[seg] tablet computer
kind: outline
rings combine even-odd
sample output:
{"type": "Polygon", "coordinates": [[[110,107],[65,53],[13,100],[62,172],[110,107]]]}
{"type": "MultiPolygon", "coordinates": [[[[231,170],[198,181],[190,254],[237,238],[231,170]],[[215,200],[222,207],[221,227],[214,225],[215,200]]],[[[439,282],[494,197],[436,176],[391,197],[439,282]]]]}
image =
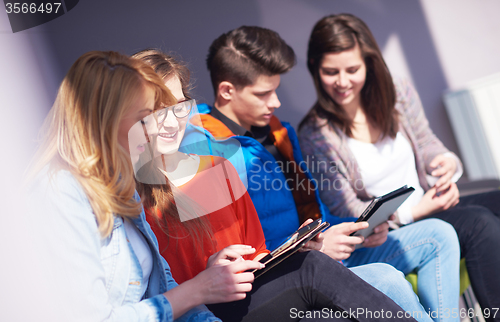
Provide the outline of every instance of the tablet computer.
{"type": "Polygon", "coordinates": [[[260,262],[266,265],[263,269],[257,270],[251,270],[254,274],[256,278],[269,270],[296,252],[323,230],[329,226],[329,222],[323,222],[320,218],[301,228],[291,235],[278,247],[259,261],[260,262]]]}
{"type": "Polygon", "coordinates": [[[368,228],[352,233],[351,236],[364,236],[365,238],[372,234],[374,228],[388,220],[391,215],[394,214],[399,207],[415,190],[413,187],[408,187],[406,185],[398,189],[380,197],[374,198],[369,205],[361,215],[356,222],[368,221],[370,225],[368,228]]]}

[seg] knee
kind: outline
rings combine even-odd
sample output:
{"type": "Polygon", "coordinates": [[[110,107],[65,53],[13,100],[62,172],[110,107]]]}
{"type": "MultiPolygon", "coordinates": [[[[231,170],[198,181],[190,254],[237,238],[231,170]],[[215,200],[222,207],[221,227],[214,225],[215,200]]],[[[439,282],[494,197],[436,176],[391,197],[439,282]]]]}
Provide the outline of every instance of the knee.
{"type": "Polygon", "coordinates": [[[442,220],[438,219],[426,219],[421,222],[427,224],[426,230],[430,235],[429,237],[435,240],[439,244],[439,248],[443,249],[454,250],[459,254],[459,243],[457,234],[455,228],[450,224],[442,220]]]}
{"type": "Polygon", "coordinates": [[[467,249],[481,249],[481,251],[488,249],[492,245],[499,245],[500,241],[500,219],[495,214],[485,207],[479,206],[467,206],[467,212],[466,221],[462,223],[460,228],[461,240],[464,248],[464,252],[467,252],[467,249]]]}
{"type": "Polygon", "coordinates": [[[439,233],[442,235],[456,236],[455,230],[452,225],[440,219],[430,218],[432,219],[426,219],[420,222],[426,224],[426,230],[439,233]]]}
{"type": "Polygon", "coordinates": [[[322,278],[324,277],[329,278],[333,275],[334,276],[344,276],[344,274],[351,271],[341,263],[331,258],[327,255],[318,251],[312,250],[311,251],[295,253],[293,257],[300,260],[298,261],[294,261],[297,265],[296,269],[301,271],[306,277],[322,278]]]}
{"type": "Polygon", "coordinates": [[[381,283],[386,283],[391,284],[399,282],[397,281],[403,279],[404,279],[404,274],[391,265],[390,264],[382,263],[373,263],[368,265],[373,273],[380,278],[381,283]]]}
{"type": "Polygon", "coordinates": [[[484,207],[480,206],[468,206],[467,208],[469,213],[467,217],[468,219],[468,225],[469,229],[473,230],[479,233],[482,233],[486,231],[494,231],[498,233],[500,225],[500,221],[498,217],[493,214],[490,210],[484,207]]]}
{"type": "Polygon", "coordinates": [[[403,273],[392,266],[388,264],[382,263],[372,263],[374,264],[369,264],[370,270],[373,274],[373,275],[378,277],[374,280],[370,281],[373,286],[381,291],[386,294],[391,293],[391,290],[398,290],[399,293],[404,290],[408,291],[412,291],[411,285],[407,281],[403,273]]]}
{"type": "Polygon", "coordinates": [[[299,253],[305,256],[305,261],[304,259],[305,264],[310,264],[316,269],[326,269],[328,270],[342,268],[344,267],[344,265],[325,254],[319,251],[314,250],[310,250],[310,251],[299,253]]]}

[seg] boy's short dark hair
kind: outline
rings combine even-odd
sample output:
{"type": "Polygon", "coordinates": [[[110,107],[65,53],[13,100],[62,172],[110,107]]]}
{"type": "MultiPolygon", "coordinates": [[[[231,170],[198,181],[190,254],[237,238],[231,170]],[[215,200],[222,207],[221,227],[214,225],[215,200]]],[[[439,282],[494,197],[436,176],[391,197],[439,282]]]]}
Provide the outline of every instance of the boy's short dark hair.
{"type": "Polygon", "coordinates": [[[206,62],[210,75],[215,95],[217,95],[218,86],[223,81],[227,81],[233,84],[237,89],[253,84],[258,77],[263,74],[269,76],[282,74],[290,70],[295,64],[296,60],[294,51],[277,33],[271,30],[254,26],[242,26],[224,34],[214,40],[210,47],[206,62]]]}

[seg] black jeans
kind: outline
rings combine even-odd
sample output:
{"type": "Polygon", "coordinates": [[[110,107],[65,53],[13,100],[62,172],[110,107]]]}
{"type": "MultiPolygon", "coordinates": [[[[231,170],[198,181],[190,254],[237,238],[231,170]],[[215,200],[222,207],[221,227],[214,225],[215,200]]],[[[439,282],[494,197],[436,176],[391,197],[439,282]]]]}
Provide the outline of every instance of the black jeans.
{"type": "Polygon", "coordinates": [[[455,207],[431,216],[448,222],[455,228],[460,242],[461,252],[461,257],[466,259],[466,264],[472,287],[483,312],[487,309],[490,316],[486,321],[500,321],[500,206],[500,190],[463,197],[455,207]],[[496,318],[492,317],[496,311],[496,318]]]}
{"type": "Polygon", "coordinates": [[[251,291],[244,300],[207,306],[223,321],[255,321],[259,322],[270,321],[323,321],[329,319],[343,321],[370,321],[375,319],[381,321],[416,321],[412,318],[405,317],[403,309],[382,293],[365,282],[341,264],[326,255],[316,251],[311,251],[302,253],[296,253],[255,280],[251,291]],[[372,315],[367,314],[348,314],[352,312],[359,312],[357,308],[372,312],[372,315]],[[403,316],[399,320],[396,316],[403,316]]]}

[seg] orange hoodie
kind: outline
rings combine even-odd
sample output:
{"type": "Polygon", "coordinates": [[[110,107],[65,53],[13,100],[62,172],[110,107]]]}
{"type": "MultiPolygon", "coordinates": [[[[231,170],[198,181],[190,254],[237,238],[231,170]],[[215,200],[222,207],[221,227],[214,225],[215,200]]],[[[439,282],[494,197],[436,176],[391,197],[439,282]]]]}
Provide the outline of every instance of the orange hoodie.
{"type": "MultiPolygon", "coordinates": [[[[266,248],[264,235],[255,208],[236,171],[229,161],[219,157],[200,156],[200,163],[198,171],[194,178],[178,188],[184,193],[200,205],[202,209],[210,210],[208,214],[200,218],[211,231],[211,235],[205,231],[198,231],[198,237],[190,235],[186,225],[193,225],[190,221],[182,223],[168,216],[165,217],[169,236],[161,229],[162,225],[149,210],[146,210],[146,218],[158,240],[160,253],[169,263],[173,277],[179,283],[189,280],[205,269],[209,257],[216,252],[228,246],[235,244],[243,244],[252,246],[257,250],[254,254],[244,257],[251,260],[261,253],[270,253],[266,248]],[[224,164],[224,171],[218,166],[224,164]],[[210,207],[221,208],[216,210],[210,207]],[[217,205],[213,204],[216,199],[217,205]]],[[[164,214],[158,213],[158,218],[163,218],[164,214]]]]}
{"type": "MultiPolygon", "coordinates": [[[[289,163],[287,168],[294,172],[289,176],[292,180],[289,185],[292,190],[293,196],[299,216],[299,222],[301,223],[310,218],[314,220],[321,217],[320,209],[315,197],[315,192],[310,188],[314,186],[309,184],[309,180],[301,170],[297,171],[299,168],[295,161],[293,154],[293,147],[288,135],[288,131],[281,123],[277,117],[273,115],[269,124],[271,129],[270,137],[277,149],[289,163]],[[298,182],[306,182],[302,185],[299,185],[298,182]],[[295,189],[299,187],[302,189],[295,189]]],[[[203,127],[207,130],[217,139],[223,139],[235,136],[235,134],[229,130],[229,128],[220,121],[209,114],[201,114],[200,117],[203,127]]]]}

